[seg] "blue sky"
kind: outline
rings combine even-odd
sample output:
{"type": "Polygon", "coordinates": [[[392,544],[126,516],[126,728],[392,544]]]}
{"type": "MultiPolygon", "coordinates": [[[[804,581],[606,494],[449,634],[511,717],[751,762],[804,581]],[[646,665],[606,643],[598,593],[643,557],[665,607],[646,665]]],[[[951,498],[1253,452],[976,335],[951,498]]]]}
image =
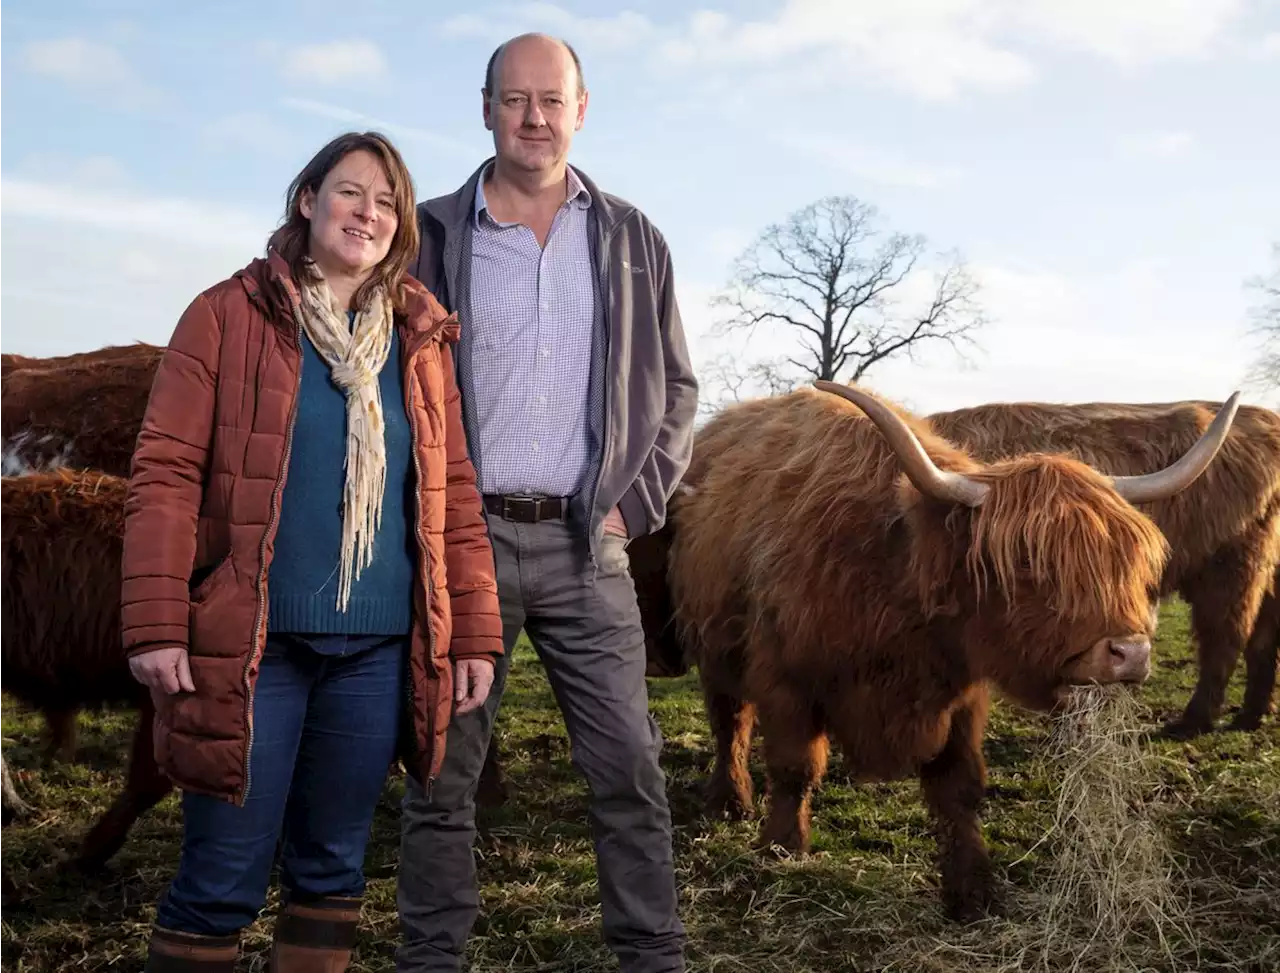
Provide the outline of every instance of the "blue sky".
{"type": "Polygon", "coordinates": [[[712,336],[710,296],[726,282],[732,258],[764,227],[825,194],[851,194],[878,207],[887,228],[926,235],[931,252],[959,250],[979,280],[989,323],[966,370],[945,350],[882,366],[866,383],[923,410],[1010,399],[1141,401],[1221,397],[1240,385],[1250,359],[1245,278],[1268,271],[1271,241],[1280,239],[1280,13],[1276,4],[1229,0],[755,0],[698,7],[674,2],[450,3],[162,3],[9,0],[4,5],[0,221],[0,343],[6,352],[57,354],[135,340],[163,342],[193,295],[249,261],[278,220],[287,181],[326,139],[348,128],[380,127],[398,141],[413,171],[420,199],[456,188],[491,149],[478,102],[485,61],[497,41],[529,28],[563,35],[580,50],[592,101],[571,158],[604,187],[637,203],[663,230],[673,250],[685,323],[700,367],[722,353],[767,357],[790,350],[789,336],[758,333],[749,343],[712,336]]]}

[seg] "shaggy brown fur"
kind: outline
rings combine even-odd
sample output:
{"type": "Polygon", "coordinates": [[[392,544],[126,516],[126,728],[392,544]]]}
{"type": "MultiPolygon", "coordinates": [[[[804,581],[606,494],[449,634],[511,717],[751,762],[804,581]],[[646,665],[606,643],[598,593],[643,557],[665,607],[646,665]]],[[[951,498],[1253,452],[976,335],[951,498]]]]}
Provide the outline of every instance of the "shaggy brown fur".
{"type": "Polygon", "coordinates": [[[127,346],[111,346],[90,352],[56,358],[7,361],[0,396],[0,433],[3,437],[6,473],[60,466],[101,470],[116,475],[127,476],[134,446],[155,373],[164,348],[140,343],[127,346]]]}
{"type": "Polygon", "coordinates": [[[140,709],[125,790],[84,839],[76,861],[87,866],[103,863],[121,847],[133,822],[166,795],[172,786],[154,763],[151,732],[153,711],[149,693],[132,678],[120,637],[120,572],[126,480],[100,473],[62,470],[0,479],[0,526],[3,538],[2,623],[0,630],[3,690],[44,713],[55,733],[55,745],[74,745],[74,716],[82,707],[125,706],[140,709]]]}
{"type": "Polygon", "coordinates": [[[1030,708],[1049,709],[1110,639],[1149,636],[1167,547],[1155,525],[1116,495],[1104,478],[1075,460],[1049,456],[1025,457],[984,467],[902,412],[937,465],[990,483],[987,501],[975,510],[923,497],[901,475],[900,463],[876,427],[852,403],[808,389],[729,408],[700,430],[685,481],[695,492],[674,505],[669,577],[676,620],[699,672],[717,748],[710,798],[711,810],[742,816],[753,806],[747,760],[753,720],[763,736],[771,799],[760,841],[803,852],[809,844],[809,797],[825,771],[828,734],[840,744],[851,772],[860,779],[881,780],[917,774],[937,828],[944,899],[952,916],[971,919],[990,906],[994,885],[977,818],[986,775],[981,746],[991,684],[1030,708]]]}
{"type": "MultiPolygon", "coordinates": [[[[1162,594],[1178,593],[1190,604],[1201,664],[1197,687],[1182,716],[1168,728],[1179,736],[1208,731],[1221,711],[1227,684],[1243,648],[1247,662],[1247,686],[1244,704],[1232,727],[1253,730],[1270,710],[1280,641],[1280,442],[1280,415],[1263,408],[1241,405],[1223,448],[1203,475],[1184,492],[1168,500],[1142,506],[1165,534],[1173,552],[1162,582],[1162,594]]],[[[991,404],[928,416],[932,429],[986,462],[1034,451],[1068,452],[1107,474],[1142,474],[1166,466],[1184,452],[1205,430],[1222,403],[1188,401],[1168,404],[991,404]]]]}

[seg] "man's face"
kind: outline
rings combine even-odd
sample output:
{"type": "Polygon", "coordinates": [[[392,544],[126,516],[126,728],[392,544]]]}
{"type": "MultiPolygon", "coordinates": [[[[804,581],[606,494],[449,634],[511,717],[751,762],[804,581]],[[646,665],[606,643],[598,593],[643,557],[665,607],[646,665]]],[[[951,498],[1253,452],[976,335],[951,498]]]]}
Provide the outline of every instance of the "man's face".
{"type": "Polygon", "coordinates": [[[509,43],[495,65],[494,89],[484,104],[485,126],[493,132],[496,155],[506,163],[529,172],[547,171],[566,161],[574,133],[582,126],[587,102],[586,92],[578,96],[578,75],[572,58],[564,46],[547,38],[533,37],[509,43]]]}

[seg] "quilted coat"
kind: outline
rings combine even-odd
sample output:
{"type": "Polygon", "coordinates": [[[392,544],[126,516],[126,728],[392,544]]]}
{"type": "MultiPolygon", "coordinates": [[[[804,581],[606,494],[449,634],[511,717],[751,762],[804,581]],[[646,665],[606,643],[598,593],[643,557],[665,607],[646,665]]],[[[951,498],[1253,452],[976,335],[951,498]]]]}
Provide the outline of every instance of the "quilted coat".
{"type": "MultiPolygon", "coordinates": [[[[284,258],[272,252],[197,296],[182,315],[156,374],[135,450],[126,505],[121,594],[123,639],[129,655],[165,646],[187,647],[195,692],[170,695],[157,713],[155,753],[162,768],[182,788],[242,803],[249,789],[255,683],[268,625],[267,579],[286,475],[300,371],[302,334],[293,317],[298,292],[284,258]]],[[[415,446],[417,568],[401,754],[408,772],[429,783],[439,773],[452,706],[454,661],[469,658],[494,658],[502,653],[502,629],[491,547],[464,436],[452,352],[459,326],[419,282],[406,276],[402,311],[395,315],[403,350],[405,403],[415,446]]]]}

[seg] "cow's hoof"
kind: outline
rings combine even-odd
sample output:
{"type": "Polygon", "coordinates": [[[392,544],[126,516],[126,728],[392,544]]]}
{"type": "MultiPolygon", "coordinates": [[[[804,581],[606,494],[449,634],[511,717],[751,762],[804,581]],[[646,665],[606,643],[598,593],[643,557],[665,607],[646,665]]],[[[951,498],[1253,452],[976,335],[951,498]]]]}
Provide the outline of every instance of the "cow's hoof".
{"type": "Polygon", "coordinates": [[[1261,728],[1263,721],[1263,714],[1251,712],[1246,712],[1242,710],[1227,725],[1227,730],[1234,731],[1252,732],[1261,728]]]}
{"type": "Polygon", "coordinates": [[[796,856],[808,854],[810,846],[809,836],[793,823],[787,826],[771,826],[765,824],[754,844],[756,850],[768,855],[776,855],[780,853],[796,856]]]}
{"type": "Polygon", "coordinates": [[[705,806],[705,812],[708,817],[714,820],[740,821],[752,819],[755,815],[755,808],[750,796],[738,794],[730,788],[720,788],[714,787],[709,791],[705,806]]]}
{"type": "Polygon", "coordinates": [[[1171,740],[1188,740],[1209,733],[1213,728],[1212,721],[1199,717],[1188,718],[1185,714],[1164,724],[1162,731],[1162,736],[1171,740]]]}
{"type": "Polygon", "coordinates": [[[965,855],[961,860],[944,863],[942,870],[942,893],[943,903],[947,916],[953,921],[966,924],[1001,914],[1002,904],[995,872],[986,854],[965,855]]]}
{"type": "Polygon", "coordinates": [[[960,888],[944,890],[944,904],[948,918],[954,922],[968,924],[1000,915],[1002,911],[1002,902],[993,878],[988,876],[983,880],[966,881],[960,888]]]}

